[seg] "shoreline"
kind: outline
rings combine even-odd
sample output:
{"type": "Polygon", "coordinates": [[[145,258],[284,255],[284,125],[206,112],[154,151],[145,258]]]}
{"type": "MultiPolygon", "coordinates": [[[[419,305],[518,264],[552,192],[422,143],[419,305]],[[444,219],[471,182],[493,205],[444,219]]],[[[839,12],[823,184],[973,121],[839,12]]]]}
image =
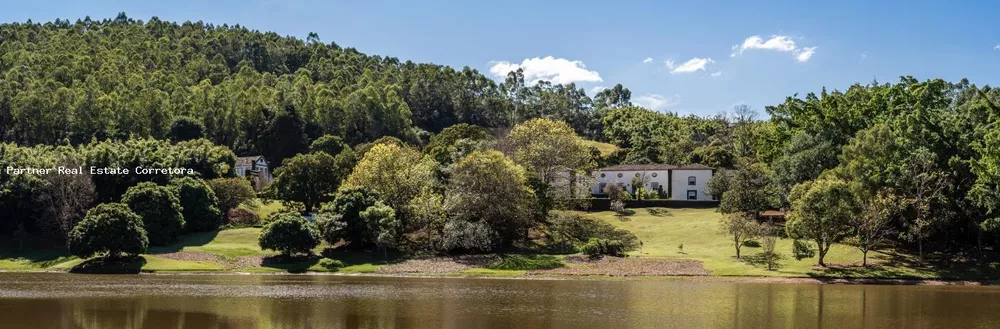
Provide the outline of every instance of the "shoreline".
{"type": "MultiPolygon", "coordinates": [[[[1000,280],[994,279],[975,280],[959,279],[876,278],[809,277],[783,277],[688,275],[658,276],[595,276],[524,274],[514,275],[481,275],[462,273],[433,274],[429,273],[348,273],[309,271],[300,273],[282,272],[220,271],[145,271],[137,274],[110,274],[115,275],[185,276],[212,275],[306,276],[330,276],[376,278],[415,278],[438,279],[479,279],[502,280],[555,280],[604,281],[686,281],[700,283],[743,283],[766,284],[807,284],[830,285],[906,285],[929,286],[989,286],[1000,285],[1000,280]]],[[[59,270],[25,271],[0,270],[0,274],[59,274],[82,275],[109,275],[107,274],[82,274],[59,270]]]]}

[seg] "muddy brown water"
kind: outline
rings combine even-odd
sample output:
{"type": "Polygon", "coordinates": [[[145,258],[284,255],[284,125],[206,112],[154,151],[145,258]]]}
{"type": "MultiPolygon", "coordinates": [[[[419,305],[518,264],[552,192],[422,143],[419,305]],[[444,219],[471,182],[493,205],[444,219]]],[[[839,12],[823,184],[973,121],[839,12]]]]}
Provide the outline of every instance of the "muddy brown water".
{"type": "Polygon", "coordinates": [[[1000,328],[1000,287],[783,284],[691,281],[687,280],[551,280],[373,277],[314,275],[93,275],[0,273],[0,328],[444,328],[931,328],[1000,328]]]}

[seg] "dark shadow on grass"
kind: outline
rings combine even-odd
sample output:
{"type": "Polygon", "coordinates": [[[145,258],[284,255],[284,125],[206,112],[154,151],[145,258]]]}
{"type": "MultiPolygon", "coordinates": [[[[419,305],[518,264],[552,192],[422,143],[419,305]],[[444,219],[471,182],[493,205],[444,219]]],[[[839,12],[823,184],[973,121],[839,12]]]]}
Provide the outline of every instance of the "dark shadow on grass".
{"type": "Polygon", "coordinates": [[[941,252],[927,253],[922,261],[915,255],[878,251],[869,253],[869,266],[863,266],[859,262],[852,264],[828,264],[827,268],[817,273],[809,273],[813,277],[819,279],[854,278],[889,279],[901,279],[918,280],[922,277],[931,277],[943,280],[963,280],[984,281],[1000,279],[1000,270],[996,256],[980,259],[958,252],[941,252]],[[920,276],[912,274],[916,271],[920,276]]]}
{"type": "Polygon", "coordinates": [[[181,251],[183,248],[191,246],[203,246],[214,240],[220,231],[216,230],[214,231],[188,233],[180,236],[176,242],[166,246],[150,246],[148,253],[151,254],[161,254],[181,251]]]}
{"type": "Polygon", "coordinates": [[[668,209],[664,208],[652,207],[654,208],[646,208],[648,213],[653,216],[660,217],[662,217],[673,216],[673,215],[668,209]]]}
{"type": "MultiPolygon", "coordinates": [[[[764,269],[768,269],[768,261],[769,255],[765,254],[764,251],[756,254],[747,256],[742,256],[741,260],[750,265],[755,267],[759,267],[764,269]]],[[[783,255],[775,253],[777,254],[772,255],[773,258],[770,270],[773,271],[777,271],[784,267],[780,262],[785,258],[783,255]]]]}
{"type": "Polygon", "coordinates": [[[406,260],[407,258],[402,252],[396,251],[362,250],[340,247],[342,248],[325,248],[321,256],[342,262],[344,266],[348,266],[366,264],[395,264],[406,260]]]}
{"type": "Polygon", "coordinates": [[[311,266],[318,264],[323,257],[316,255],[288,256],[284,255],[279,255],[275,256],[262,257],[261,266],[283,270],[290,273],[305,273],[311,266]]]}
{"type": "Polygon", "coordinates": [[[21,259],[36,264],[41,267],[46,267],[66,261],[72,258],[65,246],[40,237],[15,238],[10,236],[0,236],[0,259],[21,259]]]}
{"type": "Polygon", "coordinates": [[[485,267],[482,263],[474,264],[469,264],[496,270],[539,270],[566,267],[562,260],[552,255],[540,254],[499,254],[500,261],[492,264],[486,264],[485,267]]]}
{"type": "Polygon", "coordinates": [[[136,274],[140,273],[142,268],[147,262],[145,258],[141,256],[126,256],[124,257],[98,257],[87,260],[77,265],[70,269],[69,273],[98,274],[136,274]]]}

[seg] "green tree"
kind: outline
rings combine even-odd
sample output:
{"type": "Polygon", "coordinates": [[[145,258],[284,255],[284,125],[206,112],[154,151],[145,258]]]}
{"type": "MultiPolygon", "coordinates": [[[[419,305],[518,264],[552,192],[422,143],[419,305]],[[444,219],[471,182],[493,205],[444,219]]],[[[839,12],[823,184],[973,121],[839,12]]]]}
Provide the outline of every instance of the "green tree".
{"type": "Polygon", "coordinates": [[[145,231],[142,227],[142,219],[125,205],[117,203],[100,204],[89,211],[85,217],[70,234],[68,243],[70,252],[77,257],[88,258],[95,255],[99,255],[116,258],[124,254],[134,256],[146,252],[148,245],[148,240],[145,231]]]}
{"type": "Polygon", "coordinates": [[[309,147],[309,153],[324,152],[331,156],[336,156],[346,149],[351,148],[338,136],[328,135],[324,135],[312,142],[309,147]]]}
{"type": "Polygon", "coordinates": [[[288,159],[284,166],[275,171],[275,178],[269,188],[277,198],[289,202],[297,202],[302,204],[306,213],[311,213],[327,195],[337,190],[338,182],[335,176],[337,168],[335,158],[323,152],[318,153],[302,154],[288,159]]]}
{"type": "Polygon", "coordinates": [[[818,264],[825,267],[824,258],[833,244],[849,236],[852,232],[851,218],[856,214],[858,208],[855,202],[855,198],[848,184],[839,180],[822,180],[804,182],[794,187],[789,198],[791,205],[786,225],[786,231],[790,237],[813,240],[817,245],[818,251],[818,264]]]}
{"type": "Polygon", "coordinates": [[[320,225],[324,239],[331,244],[337,243],[343,238],[351,247],[362,248],[374,245],[377,241],[378,223],[365,221],[360,215],[361,212],[381,201],[379,193],[366,188],[360,187],[358,188],[346,188],[337,192],[333,201],[323,205],[318,215],[323,218],[320,225]]]}
{"type": "MultiPolygon", "coordinates": [[[[527,185],[524,169],[496,151],[476,151],[453,165],[452,177],[447,189],[446,200],[448,215],[452,222],[466,222],[459,224],[451,224],[453,233],[471,232],[482,241],[492,242],[477,244],[484,247],[494,247],[494,241],[503,246],[508,246],[527,237],[527,230],[536,225],[531,216],[533,192],[527,185]],[[484,238],[495,235],[497,240],[484,238]]],[[[446,241],[448,233],[446,227],[446,241]]]]}
{"type": "Polygon", "coordinates": [[[425,157],[417,150],[392,144],[378,144],[371,148],[360,160],[344,183],[344,188],[354,188],[363,187],[378,193],[386,204],[399,211],[404,222],[408,222],[409,214],[406,213],[406,208],[412,199],[424,191],[433,188],[435,183],[435,176],[434,171],[437,165],[432,159],[425,157]]]}
{"type": "Polygon", "coordinates": [[[761,224],[756,219],[752,213],[742,212],[738,212],[725,215],[720,222],[720,229],[723,234],[731,237],[736,253],[736,258],[741,258],[741,247],[747,242],[759,237],[763,233],[761,224]]]}
{"type": "Polygon", "coordinates": [[[122,203],[126,204],[131,210],[141,217],[143,226],[150,244],[156,246],[162,246],[175,242],[185,226],[185,222],[182,212],[180,201],[172,189],[149,182],[144,182],[132,187],[127,190],[122,199],[122,203]]]}
{"type": "Polygon", "coordinates": [[[771,209],[777,205],[776,194],[773,184],[765,166],[761,164],[745,165],[734,171],[729,179],[728,190],[722,194],[719,210],[724,214],[743,213],[747,216],[756,219],[760,212],[771,209]]]}
{"type": "Polygon", "coordinates": [[[313,224],[309,223],[298,214],[294,213],[280,213],[275,219],[264,226],[258,239],[259,246],[265,250],[272,250],[280,252],[284,257],[293,256],[299,254],[312,254],[312,250],[320,244],[320,236],[318,231],[313,224]]]}
{"type": "Polygon", "coordinates": [[[184,116],[181,116],[174,119],[170,125],[169,132],[170,140],[175,142],[193,140],[203,138],[205,135],[205,127],[201,122],[193,118],[184,116]]]}
{"type": "Polygon", "coordinates": [[[200,232],[216,230],[223,223],[223,215],[219,208],[219,202],[211,188],[202,180],[190,177],[184,177],[171,180],[169,185],[173,192],[179,199],[185,224],[184,229],[189,232],[200,232]]]}
{"type": "Polygon", "coordinates": [[[249,180],[241,177],[235,178],[218,178],[205,181],[212,190],[219,202],[220,211],[224,214],[228,214],[230,210],[234,209],[241,205],[250,205],[253,200],[257,196],[249,180]]]}

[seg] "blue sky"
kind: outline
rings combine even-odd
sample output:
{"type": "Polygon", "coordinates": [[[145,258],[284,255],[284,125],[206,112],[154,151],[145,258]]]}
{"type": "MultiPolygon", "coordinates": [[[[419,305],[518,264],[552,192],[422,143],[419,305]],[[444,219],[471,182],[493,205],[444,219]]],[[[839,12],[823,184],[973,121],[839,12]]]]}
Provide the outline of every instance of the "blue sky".
{"type": "Polygon", "coordinates": [[[764,106],[780,103],[787,96],[828,89],[845,89],[854,82],[896,81],[899,75],[912,75],[920,79],[941,78],[953,81],[966,77],[978,85],[1000,85],[1000,5],[996,2],[905,2],[870,4],[861,1],[744,3],[740,2],[594,1],[397,1],[189,1],[135,2],[99,0],[84,4],[68,1],[0,1],[0,21],[49,21],[59,18],[109,18],[124,10],[132,18],[147,20],[154,15],[166,20],[238,24],[255,29],[303,38],[310,32],[317,32],[325,43],[332,41],[369,53],[460,67],[469,66],[489,75],[513,67],[522,67],[532,76],[560,81],[573,81],[593,95],[593,90],[620,83],[632,90],[634,102],[661,110],[708,115],[729,110],[735,104],[746,103],[763,112],[764,106]]]}

